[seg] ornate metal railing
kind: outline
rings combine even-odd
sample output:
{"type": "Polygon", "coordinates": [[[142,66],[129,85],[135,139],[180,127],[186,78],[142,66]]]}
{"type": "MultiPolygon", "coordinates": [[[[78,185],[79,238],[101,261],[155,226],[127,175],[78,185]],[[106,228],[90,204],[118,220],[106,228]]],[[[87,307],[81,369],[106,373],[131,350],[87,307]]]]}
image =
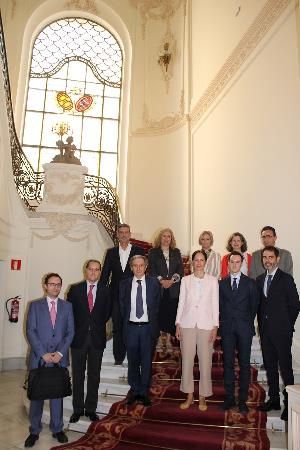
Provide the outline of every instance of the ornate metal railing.
{"type": "MultiPolygon", "coordinates": [[[[11,92],[9,79],[7,58],[6,54],[2,21],[0,13],[0,57],[4,79],[4,85],[9,131],[13,173],[16,187],[19,194],[24,203],[29,210],[35,210],[41,202],[43,197],[44,179],[44,172],[35,172],[22,149],[15,128],[11,96],[11,92]]],[[[117,227],[120,222],[120,216],[117,198],[115,191],[106,179],[100,177],[89,175],[85,175],[84,202],[85,205],[91,215],[98,218],[114,242],[116,242],[116,235],[117,227]]]]}

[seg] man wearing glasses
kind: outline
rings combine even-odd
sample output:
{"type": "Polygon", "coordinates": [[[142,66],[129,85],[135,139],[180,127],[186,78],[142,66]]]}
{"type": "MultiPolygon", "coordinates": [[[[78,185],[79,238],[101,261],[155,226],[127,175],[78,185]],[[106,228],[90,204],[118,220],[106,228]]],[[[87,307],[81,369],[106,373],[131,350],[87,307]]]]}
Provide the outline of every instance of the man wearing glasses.
{"type": "MultiPolygon", "coordinates": [[[[45,278],[43,286],[47,297],[34,301],[30,304],[26,324],[26,333],[30,346],[29,365],[29,369],[33,369],[38,367],[40,361],[47,365],[51,365],[55,363],[59,363],[66,368],[69,364],[68,352],[74,335],[74,325],[72,308],[70,304],[58,297],[61,290],[62,280],[60,276],[56,273],[49,273],[45,278]]],[[[53,437],[60,443],[65,443],[69,441],[63,430],[63,399],[50,399],[50,427],[53,437]]],[[[30,433],[24,444],[26,448],[33,447],[38,438],[42,428],[41,422],[44,400],[35,400],[30,402],[29,416],[30,424],[30,433]]]]}
{"type": "MultiPolygon", "coordinates": [[[[254,279],[266,272],[262,262],[262,250],[258,250],[253,252],[250,270],[250,277],[254,279]]],[[[288,250],[282,249],[277,247],[279,251],[279,260],[278,267],[283,271],[293,276],[293,263],[291,254],[288,250]]],[[[261,231],[261,240],[264,249],[267,246],[271,246],[275,247],[275,245],[277,238],[276,232],[274,227],[270,226],[264,226],[261,231]]]]}
{"type": "Polygon", "coordinates": [[[111,306],[110,289],[99,281],[101,270],[101,265],[99,261],[91,259],[85,265],[85,276],[86,280],[78,283],[71,286],[67,296],[67,301],[72,304],[75,324],[75,335],[71,345],[72,365],[73,397],[73,413],[70,418],[70,422],[74,423],[78,422],[79,418],[84,415],[92,421],[99,421],[96,411],[98,400],[98,391],[100,379],[100,374],[103,352],[106,346],[106,323],[110,316],[111,312],[111,306]],[[84,384],[86,367],[87,365],[87,391],[84,399],[84,384]]]}

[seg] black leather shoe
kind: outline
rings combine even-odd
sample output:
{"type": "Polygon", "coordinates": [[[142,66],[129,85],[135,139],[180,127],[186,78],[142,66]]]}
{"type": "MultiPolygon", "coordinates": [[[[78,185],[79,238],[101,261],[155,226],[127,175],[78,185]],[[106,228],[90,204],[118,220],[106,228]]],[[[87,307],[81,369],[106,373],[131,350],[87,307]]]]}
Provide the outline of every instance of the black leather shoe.
{"type": "Polygon", "coordinates": [[[236,403],[234,398],[228,398],[220,405],[220,409],[224,410],[225,411],[226,411],[234,407],[235,405],[236,407],[236,403]]]}
{"type": "Polygon", "coordinates": [[[246,402],[240,401],[239,400],[238,408],[239,406],[239,411],[242,413],[248,413],[249,411],[249,409],[247,405],[246,406],[246,402]]]}
{"type": "Polygon", "coordinates": [[[81,418],[80,417],[84,415],[83,411],[80,413],[76,413],[74,412],[71,416],[69,421],[70,423],[74,423],[79,422],[77,421],[81,418]]]}
{"type": "Polygon", "coordinates": [[[149,407],[152,406],[152,403],[149,397],[147,396],[146,395],[143,399],[143,404],[145,407],[149,407]]]}
{"type": "Polygon", "coordinates": [[[39,439],[39,435],[33,434],[29,434],[29,435],[25,441],[24,446],[27,448],[32,447],[34,446],[36,441],[39,439]]]}
{"type": "Polygon", "coordinates": [[[65,435],[64,431],[59,431],[61,432],[53,433],[52,436],[60,443],[66,443],[68,442],[68,438],[66,434],[65,435]]]}
{"type": "Polygon", "coordinates": [[[281,420],[286,421],[287,423],[288,419],[288,408],[286,407],[285,406],[281,415],[281,420]]]}
{"type": "Polygon", "coordinates": [[[94,422],[95,421],[99,421],[99,419],[98,415],[94,412],[85,411],[85,416],[89,418],[90,420],[90,421],[94,422]]]}
{"type": "Polygon", "coordinates": [[[280,400],[275,400],[269,399],[269,400],[258,407],[258,410],[263,412],[267,412],[273,410],[280,410],[281,408],[280,404],[280,400]]]}

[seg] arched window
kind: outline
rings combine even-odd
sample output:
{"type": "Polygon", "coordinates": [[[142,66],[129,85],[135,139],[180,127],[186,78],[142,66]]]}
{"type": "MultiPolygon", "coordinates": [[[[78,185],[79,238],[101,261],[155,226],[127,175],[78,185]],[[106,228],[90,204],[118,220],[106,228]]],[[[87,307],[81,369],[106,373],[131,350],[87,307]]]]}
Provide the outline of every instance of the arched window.
{"type": "Polygon", "coordinates": [[[106,178],[112,185],[116,186],[121,93],[122,81],[122,66],[123,60],[120,46],[114,36],[107,30],[93,21],[81,18],[65,18],[52,23],[44,28],[36,38],[33,46],[22,145],[25,153],[35,171],[42,171],[42,164],[51,161],[59,152],[55,142],[60,139],[65,140],[70,133],[78,150],[75,154],[88,169],[88,173],[106,178]]]}

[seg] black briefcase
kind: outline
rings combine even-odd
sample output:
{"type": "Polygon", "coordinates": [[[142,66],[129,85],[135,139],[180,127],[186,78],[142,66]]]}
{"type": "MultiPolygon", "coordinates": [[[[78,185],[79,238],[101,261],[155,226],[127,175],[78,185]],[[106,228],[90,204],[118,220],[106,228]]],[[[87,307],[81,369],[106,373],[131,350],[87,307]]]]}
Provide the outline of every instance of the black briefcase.
{"type": "Polygon", "coordinates": [[[28,378],[25,383],[25,388],[27,388],[27,396],[29,400],[43,400],[61,398],[68,396],[72,394],[71,380],[68,369],[69,368],[63,367],[56,363],[53,367],[48,367],[39,363],[38,368],[30,370],[28,378]]]}

